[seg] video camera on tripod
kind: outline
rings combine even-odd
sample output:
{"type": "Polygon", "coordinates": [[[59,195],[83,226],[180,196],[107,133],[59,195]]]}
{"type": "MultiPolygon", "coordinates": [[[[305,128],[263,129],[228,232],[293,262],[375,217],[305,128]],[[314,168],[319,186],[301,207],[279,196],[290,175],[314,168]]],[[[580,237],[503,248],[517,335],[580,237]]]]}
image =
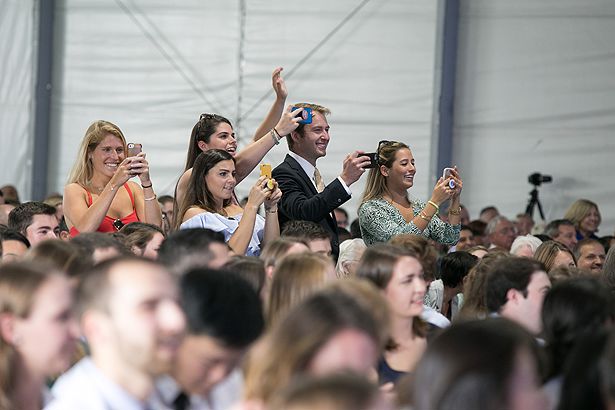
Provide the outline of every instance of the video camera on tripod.
{"type": "Polygon", "coordinates": [[[530,193],[530,198],[527,205],[525,213],[533,217],[534,206],[538,206],[539,213],[543,221],[545,220],[543,211],[542,206],[538,197],[538,192],[537,188],[543,183],[548,183],[552,182],[553,178],[549,175],[544,175],[538,172],[528,175],[528,182],[534,186],[533,190],[530,193]]]}

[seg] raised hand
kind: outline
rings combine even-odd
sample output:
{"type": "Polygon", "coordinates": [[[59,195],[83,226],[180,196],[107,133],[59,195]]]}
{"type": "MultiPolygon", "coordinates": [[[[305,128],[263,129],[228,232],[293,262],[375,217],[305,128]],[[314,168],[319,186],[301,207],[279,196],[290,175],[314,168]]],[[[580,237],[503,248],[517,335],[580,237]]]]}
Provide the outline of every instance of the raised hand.
{"type": "Polygon", "coordinates": [[[260,205],[264,203],[268,196],[270,195],[271,191],[267,186],[267,176],[261,176],[256,182],[249,192],[248,199],[246,207],[250,206],[256,209],[261,206],[260,205]]]}
{"type": "Polygon", "coordinates": [[[281,137],[285,136],[289,134],[293,131],[299,126],[299,121],[303,118],[299,115],[303,110],[303,108],[295,109],[291,114],[292,105],[288,105],[282,115],[280,119],[275,127],[275,129],[281,137]]]}
{"type": "Polygon", "coordinates": [[[370,165],[370,161],[369,157],[362,155],[366,153],[363,151],[355,151],[349,154],[348,154],[343,163],[343,169],[341,175],[340,175],[346,184],[348,186],[357,181],[365,171],[365,168],[370,165]]]}
{"type": "Polygon", "coordinates": [[[281,75],[283,68],[278,66],[272,73],[272,87],[275,92],[278,99],[287,99],[288,92],[284,80],[281,75]]]}

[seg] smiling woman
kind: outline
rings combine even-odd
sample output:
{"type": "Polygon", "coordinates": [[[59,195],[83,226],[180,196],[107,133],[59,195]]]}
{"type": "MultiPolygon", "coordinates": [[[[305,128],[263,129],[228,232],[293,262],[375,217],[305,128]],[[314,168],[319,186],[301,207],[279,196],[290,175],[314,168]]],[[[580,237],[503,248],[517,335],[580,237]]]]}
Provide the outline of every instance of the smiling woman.
{"type": "Polygon", "coordinates": [[[161,211],[152,186],[149,171],[149,165],[143,153],[127,157],[126,141],[122,132],[116,125],[107,121],[100,120],[95,122],[87,129],[79,151],[78,157],[69,177],[64,193],[64,212],[67,224],[71,231],[71,237],[83,232],[116,232],[129,222],[143,221],[157,226],[161,226],[161,211]],[[140,178],[141,186],[129,180],[136,175],[140,178]]]}
{"type": "Polygon", "coordinates": [[[225,240],[234,252],[241,255],[258,256],[263,243],[279,236],[279,227],[277,215],[277,204],[282,194],[274,180],[261,176],[250,191],[245,209],[233,202],[233,192],[236,182],[235,159],[228,151],[217,149],[210,149],[200,154],[195,161],[186,192],[180,204],[174,229],[206,228],[225,234],[225,240]],[[264,202],[266,217],[264,218],[257,213],[259,208],[264,202]],[[272,190],[268,186],[268,180],[274,184],[272,190]]]}

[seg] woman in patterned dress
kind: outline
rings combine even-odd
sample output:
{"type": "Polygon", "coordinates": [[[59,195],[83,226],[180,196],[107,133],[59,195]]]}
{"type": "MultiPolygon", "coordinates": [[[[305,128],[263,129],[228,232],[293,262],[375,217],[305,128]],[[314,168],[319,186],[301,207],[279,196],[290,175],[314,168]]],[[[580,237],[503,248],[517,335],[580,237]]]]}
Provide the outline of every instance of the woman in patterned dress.
{"type": "Polygon", "coordinates": [[[381,141],[378,146],[377,155],[378,167],[371,169],[359,209],[359,220],[363,239],[368,246],[374,243],[385,242],[395,235],[409,233],[424,236],[442,244],[453,245],[458,241],[460,230],[460,195],[462,188],[462,181],[456,166],[447,178],[439,178],[434,188],[430,199],[426,202],[409,198],[407,190],[413,186],[413,180],[416,172],[414,156],[408,146],[404,143],[392,141],[381,141]],[[440,205],[449,200],[448,222],[442,221],[438,216],[440,205]]]}

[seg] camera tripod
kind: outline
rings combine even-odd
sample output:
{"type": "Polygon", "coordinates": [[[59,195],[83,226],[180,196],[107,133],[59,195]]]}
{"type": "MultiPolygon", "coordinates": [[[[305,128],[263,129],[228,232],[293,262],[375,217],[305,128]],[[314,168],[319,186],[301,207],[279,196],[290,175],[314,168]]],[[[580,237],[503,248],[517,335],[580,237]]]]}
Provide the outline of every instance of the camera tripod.
{"type": "Polygon", "coordinates": [[[529,216],[533,218],[534,207],[537,206],[539,211],[539,213],[543,221],[545,221],[544,213],[542,207],[541,203],[538,197],[538,193],[537,186],[534,186],[534,188],[530,193],[530,198],[528,202],[528,204],[526,208],[526,214],[531,215],[529,216]]]}

